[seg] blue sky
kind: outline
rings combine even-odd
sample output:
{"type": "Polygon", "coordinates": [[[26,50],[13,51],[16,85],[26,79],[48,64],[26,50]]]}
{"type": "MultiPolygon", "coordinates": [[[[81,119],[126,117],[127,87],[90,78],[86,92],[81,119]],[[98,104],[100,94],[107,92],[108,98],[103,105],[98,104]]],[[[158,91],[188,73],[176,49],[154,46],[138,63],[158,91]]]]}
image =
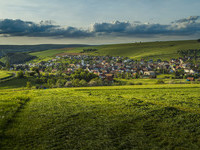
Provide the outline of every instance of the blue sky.
{"type": "Polygon", "coordinates": [[[0,0],[0,44],[30,44],[53,43],[85,43],[92,44],[115,43],[124,43],[138,41],[168,40],[169,38],[173,40],[190,39],[198,38],[200,29],[200,18],[196,16],[200,16],[200,0],[100,0],[22,0],[18,0],[6,1],[0,0]]]}

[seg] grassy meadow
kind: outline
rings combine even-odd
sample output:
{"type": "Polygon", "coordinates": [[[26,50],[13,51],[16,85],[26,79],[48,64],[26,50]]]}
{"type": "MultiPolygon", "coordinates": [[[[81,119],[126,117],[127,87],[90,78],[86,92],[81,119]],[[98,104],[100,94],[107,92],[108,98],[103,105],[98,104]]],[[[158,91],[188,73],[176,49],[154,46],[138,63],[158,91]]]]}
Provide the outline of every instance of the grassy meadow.
{"type": "Polygon", "coordinates": [[[6,78],[12,76],[12,73],[9,71],[0,71],[0,79],[6,78]]]}
{"type": "Polygon", "coordinates": [[[5,89],[0,89],[0,145],[1,149],[32,150],[36,149],[41,150],[70,149],[81,149],[85,150],[92,149],[98,150],[139,149],[200,149],[200,85],[198,84],[164,84],[162,85],[142,85],[122,86],[100,87],[70,88],[66,88],[39,90],[5,89]]]}
{"type": "Polygon", "coordinates": [[[164,78],[168,75],[159,75],[158,77],[160,78],[152,79],[148,79],[150,78],[144,79],[117,79],[117,78],[114,80],[122,82],[125,85],[154,85],[159,84],[158,81],[161,80],[165,83],[162,84],[170,84],[168,85],[173,84],[200,84],[200,81],[188,81],[185,79],[172,79],[164,78]]]}

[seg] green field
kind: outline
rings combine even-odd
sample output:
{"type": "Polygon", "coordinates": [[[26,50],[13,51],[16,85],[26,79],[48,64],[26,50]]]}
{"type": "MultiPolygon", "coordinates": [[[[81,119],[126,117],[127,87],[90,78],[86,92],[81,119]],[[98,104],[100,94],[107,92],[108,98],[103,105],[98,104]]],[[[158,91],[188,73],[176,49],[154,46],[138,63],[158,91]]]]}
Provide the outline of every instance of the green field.
{"type": "Polygon", "coordinates": [[[38,90],[4,89],[0,90],[0,144],[1,149],[30,150],[81,149],[86,150],[95,149],[99,150],[140,149],[192,149],[200,149],[200,84],[187,84],[183,85],[179,84],[174,85],[163,84],[165,85],[143,85],[102,87],[72,88],[38,90]]]}
{"type": "Polygon", "coordinates": [[[164,75],[160,75],[159,78],[155,79],[116,79],[118,78],[114,79],[117,81],[121,81],[123,84],[128,85],[153,85],[157,84],[159,80],[161,80],[165,83],[163,84],[200,84],[200,82],[198,81],[188,81],[185,79],[167,79],[163,77],[165,77],[164,75]]]}
{"type": "Polygon", "coordinates": [[[12,74],[10,71],[0,71],[0,79],[6,78],[12,76],[13,72],[12,74]]]}
{"type": "Polygon", "coordinates": [[[62,49],[56,49],[48,50],[39,52],[29,53],[33,56],[35,56],[39,58],[35,60],[35,62],[40,61],[45,61],[55,57],[57,54],[68,53],[78,52],[77,51],[77,50],[73,48],[66,48],[62,49]]]}
{"type": "Polygon", "coordinates": [[[176,58],[179,57],[177,53],[178,50],[199,49],[200,49],[200,43],[196,41],[190,41],[192,40],[188,41],[178,41],[158,42],[153,42],[125,44],[104,45],[91,47],[84,47],[72,49],[63,49],[51,50],[33,53],[31,54],[33,55],[43,59],[48,57],[52,57],[56,55],[56,54],[65,53],[79,53],[83,51],[83,49],[88,49],[86,48],[93,49],[97,49],[97,51],[88,53],[87,54],[96,55],[100,55],[121,56],[125,56],[130,57],[134,59],[140,59],[142,58],[147,59],[151,59],[158,60],[156,59],[168,60],[172,58],[176,58]]]}

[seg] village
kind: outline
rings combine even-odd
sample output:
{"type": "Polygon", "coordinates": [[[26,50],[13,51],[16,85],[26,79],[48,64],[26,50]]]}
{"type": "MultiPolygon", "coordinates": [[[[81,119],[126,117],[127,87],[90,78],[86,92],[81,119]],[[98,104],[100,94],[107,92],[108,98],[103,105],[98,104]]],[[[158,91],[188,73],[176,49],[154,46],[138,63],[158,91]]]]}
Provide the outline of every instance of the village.
{"type": "Polygon", "coordinates": [[[139,61],[131,59],[127,57],[117,56],[99,56],[77,55],[63,55],[61,56],[57,56],[52,59],[48,61],[41,61],[40,63],[18,64],[13,65],[10,69],[17,71],[21,70],[26,71],[31,71],[31,67],[32,68],[36,67],[41,72],[55,73],[70,74],[74,73],[77,69],[81,69],[86,70],[97,75],[102,79],[107,79],[111,81],[115,78],[156,78],[160,74],[174,74],[174,78],[183,78],[187,79],[192,80],[199,78],[200,72],[199,68],[200,64],[198,63],[195,64],[190,61],[190,58],[184,58],[172,59],[169,61],[163,61],[159,59],[156,61],[150,60],[146,61],[142,59],[139,61]]]}

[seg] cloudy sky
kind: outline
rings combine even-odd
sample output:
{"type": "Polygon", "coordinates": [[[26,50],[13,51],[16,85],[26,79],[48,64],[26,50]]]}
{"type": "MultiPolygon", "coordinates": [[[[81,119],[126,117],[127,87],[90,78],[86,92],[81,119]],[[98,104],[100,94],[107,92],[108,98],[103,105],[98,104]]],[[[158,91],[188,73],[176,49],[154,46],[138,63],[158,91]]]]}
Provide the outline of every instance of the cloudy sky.
{"type": "Polygon", "coordinates": [[[94,44],[119,43],[125,43],[141,41],[151,41],[193,39],[200,38],[200,0],[11,0],[13,1],[0,0],[0,44],[44,44],[48,43],[63,44],[77,43],[94,44]]]}

